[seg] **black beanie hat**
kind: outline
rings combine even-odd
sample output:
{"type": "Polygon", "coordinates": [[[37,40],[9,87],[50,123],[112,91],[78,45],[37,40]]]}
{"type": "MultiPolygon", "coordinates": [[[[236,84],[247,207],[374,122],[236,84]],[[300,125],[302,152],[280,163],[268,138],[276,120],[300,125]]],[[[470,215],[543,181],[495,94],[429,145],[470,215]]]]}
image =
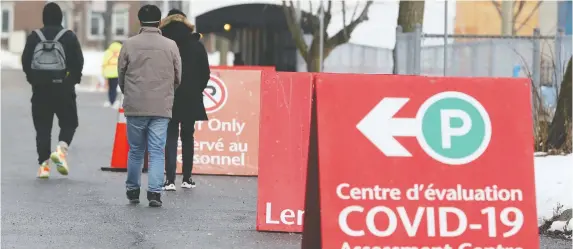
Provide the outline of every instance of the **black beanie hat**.
{"type": "Polygon", "coordinates": [[[161,20],[161,12],[160,10],[157,6],[153,5],[146,5],[142,7],[141,7],[138,13],[138,18],[140,22],[144,25],[153,26],[159,26],[159,24],[161,20]]]}
{"type": "Polygon", "coordinates": [[[173,9],[168,12],[168,16],[174,15],[178,14],[183,16],[186,17],[186,16],[181,10],[175,9],[173,9]]]}
{"type": "Polygon", "coordinates": [[[45,4],[43,11],[43,24],[46,26],[50,26],[55,25],[60,26],[62,22],[63,18],[63,15],[61,9],[59,5],[53,2],[52,2],[45,4]]]}

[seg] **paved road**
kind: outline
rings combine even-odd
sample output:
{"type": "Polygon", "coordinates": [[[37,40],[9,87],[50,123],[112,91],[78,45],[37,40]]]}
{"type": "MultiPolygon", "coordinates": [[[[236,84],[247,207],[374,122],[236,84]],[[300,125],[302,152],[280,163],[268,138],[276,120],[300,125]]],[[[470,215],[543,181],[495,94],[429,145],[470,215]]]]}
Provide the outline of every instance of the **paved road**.
{"type": "MultiPolygon", "coordinates": [[[[1,77],[2,127],[1,189],[2,199],[1,247],[5,249],[12,248],[38,249],[43,248],[78,249],[99,248],[126,248],[151,249],[186,248],[209,249],[213,248],[238,249],[300,248],[300,234],[259,233],[255,231],[257,178],[211,177],[207,176],[195,178],[198,186],[195,190],[169,193],[164,197],[164,207],[160,209],[149,208],[144,200],[140,206],[127,206],[124,191],[125,173],[100,172],[100,167],[109,164],[116,120],[116,111],[101,107],[106,95],[99,93],[78,93],[80,125],[70,151],[69,161],[71,166],[69,177],[61,177],[54,171],[50,180],[36,180],[36,160],[35,141],[30,110],[30,90],[19,73],[4,70],[1,77]]],[[[56,128],[52,138],[57,139],[56,128]]],[[[146,187],[146,174],[142,184],[146,187]]]]}
{"type": "MultiPolygon", "coordinates": [[[[205,176],[196,178],[198,187],[191,191],[178,191],[164,196],[164,207],[160,209],[147,208],[145,200],[140,206],[127,205],[124,195],[125,173],[100,172],[100,167],[109,164],[116,119],[116,111],[100,107],[106,96],[100,93],[78,93],[78,100],[80,115],[80,126],[70,151],[71,172],[69,177],[60,177],[56,172],[50,180],[36,180],[35,175],[37,170],[33,128],[30,112],[30,90],[20,73],[12,71],[2,71],[1,81],[2,127],[1,190],[2,200],[1,247],[5,249],[12,248],[39,249],[45,248],[96,249],[121,248],[156,249],[179,248],[216,249],[289,249],[300,248],[300,234],[259,233],[255,231],[256,199],[256,178],[211,177],[205,176]]],[[[571,249],[571,241],[541,238],[541,249],[571,249]]],[[[56,128],[52,137],[57,138],[56,128]]],[[[146,186],[145,174],[142,186],[146,186]]]]}

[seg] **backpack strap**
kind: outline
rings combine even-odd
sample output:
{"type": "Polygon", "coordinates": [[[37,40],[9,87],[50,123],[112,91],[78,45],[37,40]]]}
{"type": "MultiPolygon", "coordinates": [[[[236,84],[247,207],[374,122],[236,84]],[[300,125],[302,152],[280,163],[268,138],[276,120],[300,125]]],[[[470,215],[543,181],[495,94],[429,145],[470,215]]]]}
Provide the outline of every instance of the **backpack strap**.
{"type": "Polygon", "coordinates": [[[53,40],[55,42],[56,42],[69,30],[65,29],[62,29],[55,37],[53,40]]]}
{"type": "Polygon", "coordinates": [[[33,31],[38,35],[38,36],[42,42],[45,41],[46,41],[46,39],[41,30],[39,29],[37,29],[33,31]]]}

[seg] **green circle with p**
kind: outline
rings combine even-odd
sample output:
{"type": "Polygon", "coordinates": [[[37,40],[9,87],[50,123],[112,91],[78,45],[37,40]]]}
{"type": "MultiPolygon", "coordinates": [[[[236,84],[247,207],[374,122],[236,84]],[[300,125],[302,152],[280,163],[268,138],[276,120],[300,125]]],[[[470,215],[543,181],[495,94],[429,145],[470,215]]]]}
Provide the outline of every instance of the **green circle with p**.
{"type": "Polygon", "coordinates": [[[440,162],[450,165],[462,165],[473,161],[481,156],[487,148],[491,139],[491,135],[492,131],[490,118],[485,108],[474,98],[464,93],[451,91],[436,94],[424,102],[418,111],[416,118],[421,127],[421,131],[417,136],[418,142],[426,153],[431,157],[440,162]]]}

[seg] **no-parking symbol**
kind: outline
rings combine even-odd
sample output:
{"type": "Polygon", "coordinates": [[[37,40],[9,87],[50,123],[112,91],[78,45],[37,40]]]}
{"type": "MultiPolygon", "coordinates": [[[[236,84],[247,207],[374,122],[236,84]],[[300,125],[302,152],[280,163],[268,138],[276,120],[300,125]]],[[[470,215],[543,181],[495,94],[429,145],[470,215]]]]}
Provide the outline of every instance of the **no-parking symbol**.
{"type": "Polygon", "coordinates": [[[203,92],[203,97],[206,113],[213,113],[221,109],[225,104],[227,100],[228,96],[228,91],[224,83],[221,79],[214,75],[210,75],[210,79],[208,82],[207,86],[203,92]]]}

